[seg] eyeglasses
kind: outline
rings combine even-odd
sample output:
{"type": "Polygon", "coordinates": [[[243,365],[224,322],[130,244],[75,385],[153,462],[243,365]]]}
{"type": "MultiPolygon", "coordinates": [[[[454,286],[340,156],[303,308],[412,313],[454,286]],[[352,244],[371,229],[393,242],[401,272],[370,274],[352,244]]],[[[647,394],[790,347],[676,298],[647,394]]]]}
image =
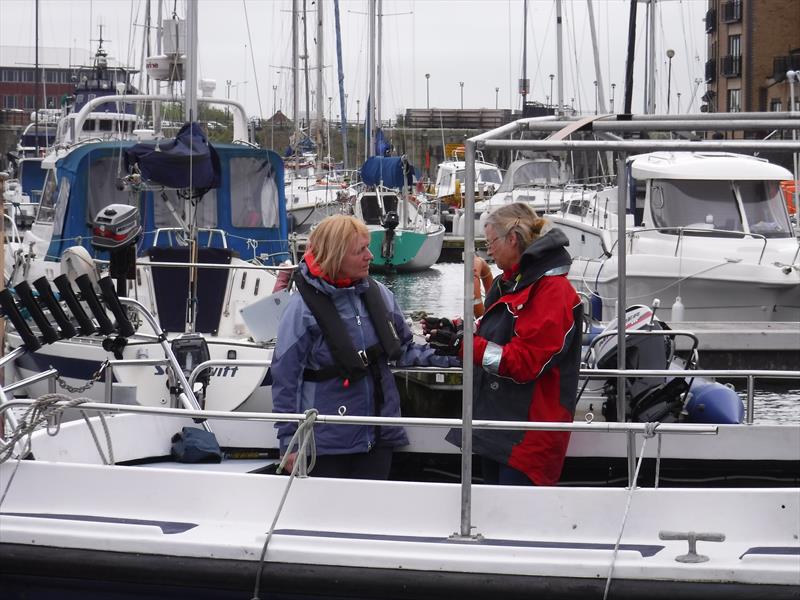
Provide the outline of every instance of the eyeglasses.
{"type": "Polygon", "coordinates": [[[487,239],[484,244],[484,249],[486,250],[490,250],[498,240],[502,239],[503,236],[498,236],[491,240],[487,239]]]}

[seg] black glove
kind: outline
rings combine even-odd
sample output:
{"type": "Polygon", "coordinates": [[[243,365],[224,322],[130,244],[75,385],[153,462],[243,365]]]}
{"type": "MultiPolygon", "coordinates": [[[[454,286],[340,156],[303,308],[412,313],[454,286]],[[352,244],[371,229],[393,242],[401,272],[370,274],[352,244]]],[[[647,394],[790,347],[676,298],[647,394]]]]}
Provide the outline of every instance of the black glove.
{"type": "Polygon", "coordinates": [[[437,329],[428,336],[429,345],[435,350],[436,355],[453,356],[458,356],[463,339],[463,330],[455,331],[451,331],[443,329],[437,329]]]}
{"type": "Polygon", "coordinates": [[[459,319],[455,319],[452,321],[446,318],[434,317],[425,317],[421,322],[424,335],[429,335],[437,331],[446,331],[456,333],[463,331],[463,320],[459,319]]]}

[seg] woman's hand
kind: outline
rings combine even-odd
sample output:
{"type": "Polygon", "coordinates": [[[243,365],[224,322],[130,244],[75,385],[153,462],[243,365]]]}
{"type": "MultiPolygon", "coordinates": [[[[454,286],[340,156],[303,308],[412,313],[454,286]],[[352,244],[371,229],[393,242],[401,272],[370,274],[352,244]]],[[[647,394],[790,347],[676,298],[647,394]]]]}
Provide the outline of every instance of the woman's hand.
{"type": "Polygon", "coordinates": [[[285,457],[286,461],[284,467],[285,472],[291,474],[294,468],[294,466],[297,456],[297,452],[292,452],[285,457]]]}

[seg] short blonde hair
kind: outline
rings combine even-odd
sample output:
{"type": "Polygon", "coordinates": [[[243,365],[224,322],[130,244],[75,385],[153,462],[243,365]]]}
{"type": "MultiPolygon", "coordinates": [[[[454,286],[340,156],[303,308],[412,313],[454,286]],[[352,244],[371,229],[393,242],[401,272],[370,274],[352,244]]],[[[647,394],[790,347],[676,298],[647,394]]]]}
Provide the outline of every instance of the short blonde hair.
{"type": "Polygon", "coordinates": [[[323,219],[311,233],[308,243],[308,248],[312,253],[318,266],[320,267],[324,274],[334,279],[338,277],[342,262],[349,249],[352,240],[358,236],[369,236],[369,231],[364,223],[352,216],[346,215],[334,215],[323,219]]]}
{"type": "Polygon", "coordinates": [[[491,212],[485,221],[485,225],[491,225],[497,233],[503,237],[513,234],[517,236],[521,251],[525,250],[531,243],[543,234],[543,230],[550,222],[546,219],[538,216],[536,212],[526,203],[516,202],[501,207],[491,212]]]}

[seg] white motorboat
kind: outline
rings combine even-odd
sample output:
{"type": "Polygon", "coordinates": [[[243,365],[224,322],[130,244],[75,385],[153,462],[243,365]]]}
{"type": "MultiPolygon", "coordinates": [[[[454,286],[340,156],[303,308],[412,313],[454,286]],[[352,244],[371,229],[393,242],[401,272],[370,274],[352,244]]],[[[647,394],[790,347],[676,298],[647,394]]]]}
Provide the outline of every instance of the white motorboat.
{"type": "MultiPolygon", "coordinates": [[[[572,211],[576,207],[597,204],[604,205],[611,200],[616,205],[617,188],[599,183],[587,184],[572,181],[569,166],[553,158],[517,159],[509,167],[495,193],[487,198],[480,198],[477,194],[474,209],[475,235],[482,235],[484,222],[490,212],[498,207],[514,202],[525,202],[539,214],[547,214],[572,211]]],[[[464,209],[458,209],[453,218],[452,230],[455,235],[464,235],[464,209]]]]}
{"type": "MultiPolygon", "coordinates": [[[[788,217],[779,183],[792,177],[786,169],[755,157],[719,152],[658,152],[633,156],[628,162],[630,190],[637,189],[636,198],[630,200],[625,242],[627,304],[648,303],[655,298],[664,299],[664,318],[668,321],[800,321],[800,272],[797,267],[800,249],[788,217]],[[683,314],[672,315],[673,302],[684,307],[683,314]]],[[[608,320],[616,315],[617,285],[617,202],[612,198],[597,198],[591,201],[570,204],[562,212],[549,214],[549,218],[568,235],[573,262],[569,277],[578,289],[595,297],[596,318],[608,320]]]]}

